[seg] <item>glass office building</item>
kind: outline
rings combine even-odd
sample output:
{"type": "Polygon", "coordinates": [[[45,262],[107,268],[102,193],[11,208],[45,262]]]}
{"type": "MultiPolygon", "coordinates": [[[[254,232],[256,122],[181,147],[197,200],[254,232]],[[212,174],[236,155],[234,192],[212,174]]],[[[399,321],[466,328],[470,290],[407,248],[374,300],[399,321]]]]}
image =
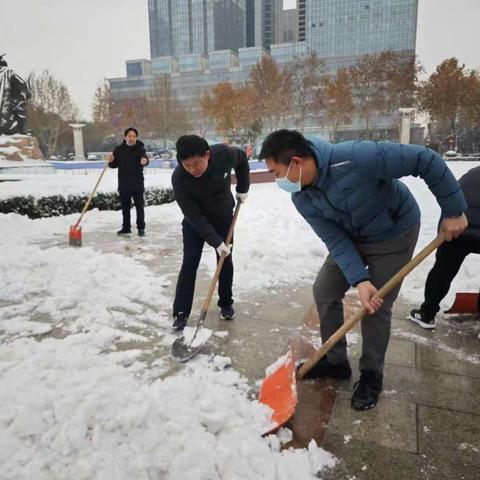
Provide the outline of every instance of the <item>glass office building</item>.
{"type": "Polygon", "coordinates": [[[239,66],[239,59],[233,50],[220,50],[218,51],[209,52],[208,61],[208,66],[209,70],[228,70],[239,66]]]}
{"type": "Polygon", "coordinates": [[[415,52],[416,42],[418,0],[307,0],[307,42],[311,50],[316,52],[322,58],[359,56],[367,54],[372,54],[387,50],[415,52]]]}
{"type": "Polygon", "coordinates": [[[308,53],[308,48],[306,42],[299,42],[295,43],[288,43],[272,45],[271,48],[271,56],[277,63],[283,64],[293,62],[296,58],[300,58],[305,57],[308,53]]]}
{"type": "Polygon", "coordinates": [[[230,49],[236,50],[246,45],[246,0],[149,0],[150,47],[152,59],[168,56],[176,56],[190,54],[206,54],[210,51],[230,49]]]}
{"type": "Polygon", "coordinates": [[[283,10],[283,0],[149,0],[151,50],[152,60],[131,60],[127,62],[127,78],[110,79],[113,98],[128,98],[148,95],[154,85],[154,75],[170,74],[173,87],[181,100],[194,105],[198,97],[220,82],[243,83],[248,79],[251,69],[262,57],[269,56],[284,65],[313,51],[325,62],[325,73],[334,74],[338,69],[355,65],[363,55],[392,50],[414,54],[416,49],[416,37],[418,0],[297,0],[295,9],[283,10]],[[252,25],[246,26],[246,14],[252,25]],[[245,47],[247,35],[249,47],[245,47]]]}

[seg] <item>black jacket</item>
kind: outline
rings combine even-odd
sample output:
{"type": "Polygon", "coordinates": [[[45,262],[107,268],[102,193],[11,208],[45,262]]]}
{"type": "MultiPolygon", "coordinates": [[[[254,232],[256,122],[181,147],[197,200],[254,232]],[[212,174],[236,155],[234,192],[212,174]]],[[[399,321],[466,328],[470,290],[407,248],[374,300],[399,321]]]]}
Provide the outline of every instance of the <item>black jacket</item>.
{"type": "Polygon", "coordinates": [[[118,190],[124,192],[130,192],[135,193],[144,191],[144,181],[143,170],[144,166],[140,162],[141,158],[148,158],[144,145],[140,140],[135,145],[131,147],[127,145],[125,141],[120,145],[116,146],[113,151],[114,159],[110,164],[110,168],[118,168],[118,190]]]}
{"type": "Polygon", "coordinates": [[[480,241],[480,166],[472,169],[460,178],[459,182],[465,197],[468,205],[468,209],[466,213],[467,219],[468,217],[469,226],[467,231],[470,231],[478,236],[480,241]]]}
{"type": "Polygon", "coordinates": [[[217,144],[210,147],[211,155],[208,168],[202,177],[196,178],[187,172],[180,161],[173,174],[171,179],[176,200],[184,215],[185,221],[189,223],[198,234],[210,245],[216,248],[224,241],[215,230],[215,225],[224,225],[225,221],[230,221],[235,203],[231,190],[231,172],[233,167],[237,177],[237,185],[236,190],[239,194],[248,192],[250,184],[248,157],[241,149],[227,146],[223,144],[217,144]]]}

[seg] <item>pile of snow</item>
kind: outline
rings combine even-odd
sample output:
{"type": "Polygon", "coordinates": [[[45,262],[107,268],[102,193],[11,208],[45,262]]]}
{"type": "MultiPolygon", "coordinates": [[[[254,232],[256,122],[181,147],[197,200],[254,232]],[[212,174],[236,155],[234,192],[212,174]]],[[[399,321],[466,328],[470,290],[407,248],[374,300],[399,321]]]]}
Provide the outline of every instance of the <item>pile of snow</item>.
{"type": "MultiPolygon", "coordinates": [[[[0,250],[9,254],[0,256],[2,276],[0,327],[0,478],[7,479],[25,478],[128,479],[136,478],[189,479],[314,479],[321,468],[334,465],[334,458],[312,442],[307,450],[280,450],[285,435],[262,438],[261,434],[268,430],[270,415],[266,408],[249,398],[246,380],[232,369],[225,369],[232,362],[226,357],[199,357],[175,375],[164,378],[172,366],[165,354],[174,338],[169,332],[171,300],[160,289],[166,278],[130,257],[116,253],[104,253],[92,248],[75,249],[48,245],[57,235],[65,236],[72,218],[64,217],[35,220],[11,214],[0,216],[0,250]],[[133,345],[124,350],[123,341],[133,345]]],[[[166,233],[173,222],[178,227],[180,215],[175,205],[147,209],[166,233]]],[[[94,212],[88,215],[88,229],[95,228],[118,219],[119,212],[94,212]]]]}
{"type": "Polygon", "coordinates": [[[233,370],[214,370],[201,360],[195,362],[181,374],[147,383],[134,375],[135,368],[125,369],[107,355],[98,355],[93,334],[76,334],[61,340],[48,339],[41,342],[25,339],[3,347],[0,353],[0,402],[2,409],[0,420],[0,476],[5,479],[22,478],[49,479],[53,478],[100,479],[110,478],[121,479],[153,478],[177,480],[254,479],[313,479],[321,468],[334,465],[334,458],[311,442],[309,450],[281,451],[280,440],[275,437],[262,438],[261,433],[269,423],[266,408],[248,399],[245,381],[233,370]]]}

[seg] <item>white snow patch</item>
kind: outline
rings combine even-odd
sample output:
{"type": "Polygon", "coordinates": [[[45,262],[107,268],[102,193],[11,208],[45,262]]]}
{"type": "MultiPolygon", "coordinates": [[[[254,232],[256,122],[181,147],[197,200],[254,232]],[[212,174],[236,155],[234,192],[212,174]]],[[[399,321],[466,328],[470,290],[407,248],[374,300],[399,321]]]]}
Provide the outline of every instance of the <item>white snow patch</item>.
{"type": "Polygon", "coordinates": [[[213,358],[213,366],[219,370],[222,370],[232,365],[232,361],[230,357],[221,356],[217,355],[213,358]]]}
{"type": "Polygon", "coordinates": [[[197,331],[197,327],[186,327],[183,331],[183,335],[185,344],[195,348],[206,343],[209,340],[213,333],[213,331],[207,328],[201,327],[198,331],[194,339],[195,332],[197,331]]]}
{"type": "Polygon", "coordinates": [[[289,352],[284,355],[278,359],[265,370],[265,374],[267,378],[269,376],[272,374],[276,371],[281,367],[286,364],[290,357],[290,352],[289,352]]]}
{"type": "Polygon", "coordinates": [[[227,331],[215,331],[213,335],[219,338],[226,338],[229,334],[229,332],[227,331]]]}

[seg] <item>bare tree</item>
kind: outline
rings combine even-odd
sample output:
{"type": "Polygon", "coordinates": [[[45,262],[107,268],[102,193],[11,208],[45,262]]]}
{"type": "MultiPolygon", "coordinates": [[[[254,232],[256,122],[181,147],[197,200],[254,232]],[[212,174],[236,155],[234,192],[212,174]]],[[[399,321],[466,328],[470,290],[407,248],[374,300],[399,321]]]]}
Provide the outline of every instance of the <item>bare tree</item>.
{"type": "Polygon", "coordinates": [[[210,91],[200,98],[199,104],[203,116],[214,120],[216,130],[225,137],[229,135],[240,136],[243,140],[248,134],[249,130],[253,123],[253,111],[255,99],[255,92],[252,87],[247,85],[239,86],[235,86],[228,82],[222,82],[213,87],[210,91]]]}
{"type": "Polygon", "coordinates": [[[390,114],[401,107],[412,105],[415,94],[417,76],[421,68],[413,57],[399,53],[388,51],[373,55],[367,55],[355,66],[351,68],[350,73],[352,81],[354,100],[357,112],[365,122],[365,128],[371,137],[372,131],[376,126],[372,123],[378,116],[390,114]]]}
{"type": "Polygon", "coordinates": [[[324,63],[314,52],[306,57],[297,57],[291,64],[286,67],[286,81],[290,83],[288,90],[290,93],[290,103],[292,107],[292,114],[295,120],[296,127],[303,132],[307,117],[315,112],[316,100],[316,92],[319,87],[322,73],[324,69],[324,63]]]}
{"type": "Polygon", "coordinates": [[[421,84],[418,97],[419,105],[422,110],[428,112],[431,118],[441,123],[445,123],[450,132],[443,132],[455,134],[458,116],[462,108],[468,104],[469,76],[469,72],[465,69],[465,65],[459,63],[458,59],[454,58],[450,58],[438,65],[435,72],[425,81],[421,84]]]}
{"type": "Polygon", "coordinates": [[[154,78],[154,85],[152,91],[147,100],[146,109],[146,116],[148,123],[148,128],[150,132],[165,139],[172,139],[185,131],[189,128],[187,116],[184,107],[178,99],[175,91],[172,86],[170,75],[159,75],[154,78]]]}
{"type": "Polygon", "coordinates": [[[250,73],[249,81],[255,92],[255,100],[254,104],[255,118],[261,118],[264,126],[269,130],[276,129],[282,121],[291,111],[292,100],[291,93],[291,84],[288,72],[281,68],[275,60],[268,57],[264,57],[253,67],[250,73]]]}
{"type": "Polygon", "coordinates": [[[95,92],[93,103],[92,105],[93,117],[94,122],[98,124],[110,124],[111,120],[111,116],[112,100],[110,83],[105,79],[102,84],[98,86],[95,92]]]}
{"type": "Polygon", "coordinates": [[[355,110],[355,105],[353,104],[351,83],[349,74],[347,70],[342,69],[337,71],[336,77],[324,77],[322,80],[322,87],[317,93],[316,98],[316,102],[323,111],[325,119],[329,125],[332,125],[332,141],[336,142],[337,133],[341,125],[349,125],[352,121],[352,116],[355,110]]]}
{"type": "Polygon", "coordinates": [[[34,132],[45,150],[47,155],[56,152],[59,138],[69,130],[68,122],[74,121],[78,118],[79,113],[71,98],[68,88],[60,81],[55,79],[49,71],[45,69],[39,77],[32,73],[29,79],[32,92],[32,98],[29,110],[28,122],[29,126],[34,132]]]}

